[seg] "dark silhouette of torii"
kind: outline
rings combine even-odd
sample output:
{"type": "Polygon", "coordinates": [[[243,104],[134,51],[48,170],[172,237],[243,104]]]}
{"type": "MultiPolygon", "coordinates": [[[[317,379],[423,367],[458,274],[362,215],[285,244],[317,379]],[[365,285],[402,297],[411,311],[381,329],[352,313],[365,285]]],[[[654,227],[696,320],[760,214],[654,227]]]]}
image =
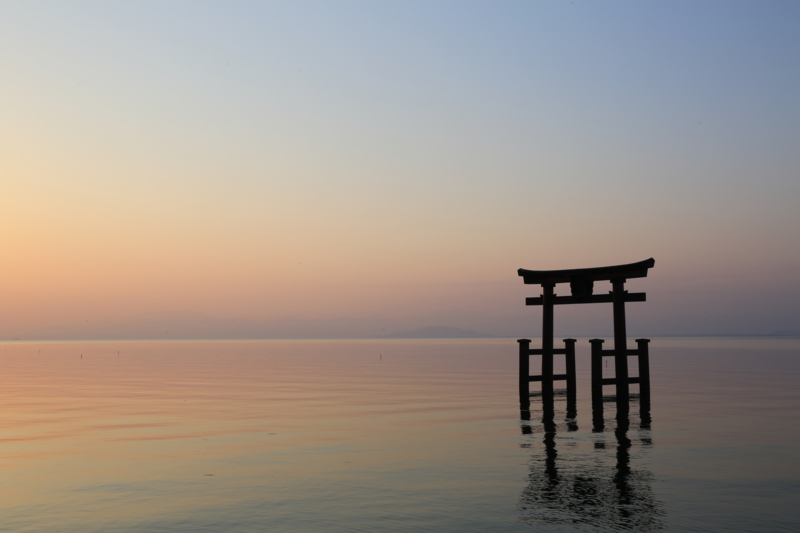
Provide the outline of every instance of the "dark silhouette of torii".
{"type": "Polygon", "coordinates": [[[615,360],[615,378],[605,379],[593,372],[593,404],[599,389],[602,403],[602,384],[615,384],[618,409],[628,413],[629,385],[632,381],[640,383],[641,400],[649,405],[649,373],[635,378],[628,377],[627,355],[638,355],[648,369],[647,339],[638,339],[639,349],[628,350],[625,313],[625,302],[646,302],[646,293],[629,293],[623,289],[627,279],[646,277],[649,269],[655,265],[652,257],[644,261],[622,265],[592,268],[542,271],[519,269],[517,274],[522,277],[525,284],[540,284],[544,291],[540,297],[526,298],[526,305],[541,305],[543,309],[542,349],[530,349],[530,339],[520,339],[520,373],[519,382],[521,411],[528,411],[530,406],[529,381],[541,381],[544,411],[552,410],[554,379],[567,380],[568,408],[571,399],[573,413],[575,393],[574,339],[565,339],[565,349],[554,349],[553,318],[554,305],[593,303],[613,303],[614,350],[602,350],[602,340],[593,339],[593,359],[612,355],[615,360]],[[565,354],[567,358],[567,375],[553,376],[553,354],[565,354]],[[538,376],[529,376],[528,356],[533,354],[542,354],[542,374],[538,376]],[[595,281],[610,281],[613,289],[609,294],[592,294],[595,281]],[[571,296],[557,296],[554,292],[555,285],[569,282],[571,296]]]}

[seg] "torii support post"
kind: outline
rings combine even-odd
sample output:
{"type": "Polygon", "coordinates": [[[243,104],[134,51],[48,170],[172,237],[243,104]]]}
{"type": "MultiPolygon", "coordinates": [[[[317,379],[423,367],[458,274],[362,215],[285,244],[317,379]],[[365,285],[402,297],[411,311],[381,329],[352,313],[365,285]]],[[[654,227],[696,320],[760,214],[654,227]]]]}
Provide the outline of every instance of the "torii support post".
{"type": "Polygon", "coordinates": [[[640,416],[643,427],[649,428],[651,420],[650,417],[650,378],[649,355],[649,339],[636,339],[638,349],[640,400],[640,416]]]}
{"type": "Polygon", "coordinates": [[[543,283],[544,292],[542,296],[543,300],[542,350],[542,391],[543,401],[552,403],[553,393],[553,356],[554,342],[553,338],[554,332],[554,283],[543,283]]]}
{"type": "Polygon", "coordinates": [[[567,397],[567,418],[575,418],[577,414],[576,405],[576,394],[577,390],[576,377],[575,344],[577,339],[564,339],[566,355],[567,397]]]}
{"type": "Polygon", "coordinates": [[[531,339],[519,339],[519,386],[520,408],[524,419],[529,419],[530,401],[531,394],[529,388],[529,382],[541,382],[542,388],[543,409],[546,417],[552,416],[554,399],[554,381],[566,381],[567,389],[567,418],[574,418],[576,411],[576,386],[575,339],[564,339],[564,348],[551,348],[550,358],[546,357],[545,349],[530,349],[531,339]],[[541,374],[537,375],[530,375],[530,362],[528,358],[532,355],[542,355],[541,374]],[[566,374],[553,374],[554,355],[565,355],[566,369],[566,374]]]}
{"type": "Polygon", "coordinates": [[[618,404],[627,411],[629,399],[628,365],[627,358],[627,342],[625,308],[625,296],[628,292],[624,290],[625,279],[612,279],[614,338],[615,363],[616,395],[618,404]]]}
{"type": "Polygon", "coordinates": [[[592,399],[592,405],[595,410],[599,407],[601,414],[602,412],[602,363],[602,346],[605,340],[599,339],[590,339],[591,349],[591,367],[592,399]]]}
{"type": "Polygon", "coordinates": [[[530,339],[520,339],[517,341],[519,344],[519,387],[520,409],[523,413],[529,411],[530,405],[529,378],[529,373],[530,339]]]}
{"type": "MultiPolygon", "coordinates": [[[[615,385],[619,391],[620,377],[608,378],[602,378],[603,357],[614,357],[616,364],[620,358],[616,350],[602,350],[604,339],[591,339],[591,368],[592,390],[592,407],[595,429],[602,431],[603,423],[603,385],[615,385]]],[[[633,356],[638,357],[639,373],[638,377],[625,376],[626,385],[639,383],[640,390],[640,413],[643,427],[649,427],[650,421],[650,402],[649,339],[636,339],[637,348],[633,350],[626,350],[626,357],[633,356]]],[[[628,414],[628,402],[622,403],[617,395],[617,417],[625,418],[628,414]]],[[[627,360],[625,366],[627,372],[627,360]]]]}
{"type": "Polygon", "coordinates": [[[591,349],[591,384],[593,432],[603,432],[604,429],[602,375],[602,346],[605,340],[599,339],[590,339],[591,349]]]}

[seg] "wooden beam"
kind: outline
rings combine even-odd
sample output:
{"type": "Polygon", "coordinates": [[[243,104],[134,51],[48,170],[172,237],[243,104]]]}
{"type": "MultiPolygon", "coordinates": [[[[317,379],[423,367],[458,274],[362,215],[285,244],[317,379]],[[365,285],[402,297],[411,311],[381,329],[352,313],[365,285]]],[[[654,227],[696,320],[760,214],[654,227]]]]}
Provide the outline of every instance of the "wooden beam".
{"type": "Polygon", "coordinates": [[[654,266],[654,258],[636,263],[603,267],[576,269],[541,271],[518,269],[518,275],[522,277],[525,284],[562,283],[570,283],[578,280],[590,282],[605,280],[638,278],[647,276],[647,271],[654,266]]]}
{"type": "MultiPolygon", "coordinates": [[[[616,378],[605,378],[601,380],[602,385],[614,385],[618,382],[616,378]]],[[[640,378],[638,377],[630,377],[626,380],[630,383],[634,384],[636,383],[640,383],[640,378]]]]}
{"type": "MultiPolygon", "coordinates": [[[[542,355],[543,353],[543,349],[531,349],[528,351],[529,355],[542,355]]],[[[554,354],[566,354],[567,352],[566,348],[554,348],[552,352],[554,354]]]]}
{"type": "MultiPolygon", "coordinates": [[[[566,374],[561,374],[555,375],[554,373],[553,378],[552,376],[553,381],[568,380],[568,375],[566,374]]],[[[539,375],[540,376],[529,376],[529,381],[532,382],[539,382],[543,380],[543,376],[539,375]]]]}
{"type": "MultiPolygon", "coordinates": [[[[593,295],[586,297],[562,296],[554,296],[554,305],[573,304],[596,303],[613,303],[613,298],[612,293],[593,295]]],[[[646,302],[646,293],[629,293],[625,292],[625,302],[646,302]]],[[[526,305],[542,305],[542,297],[530,297],[526,299],[526,305]]]]}
{"type": "MultiPolygon", "coordinates": [[[[616,355],[616,351],[612,349],[607,350],[602,350],[600,353],[601,357],[611,357],[616,355]]],[[[628,349],[626,352],[627,356],[639,356],[639,349],[628,349]]]]}

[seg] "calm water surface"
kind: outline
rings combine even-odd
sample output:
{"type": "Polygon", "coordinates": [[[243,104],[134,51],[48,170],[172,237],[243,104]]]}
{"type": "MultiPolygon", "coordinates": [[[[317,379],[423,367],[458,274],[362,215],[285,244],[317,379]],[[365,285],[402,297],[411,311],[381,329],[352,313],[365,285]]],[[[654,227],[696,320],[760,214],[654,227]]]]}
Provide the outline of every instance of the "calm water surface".
{"type": "Polygon", "coordinates": [[[578,419],[565,421],[564,400],[557,400],[557,434],[546,437],[537,411],[530,422],[520,421],[516,394],[517,346],[513,339],[484,340],[0,343],[0,531],[108,532],[271,531],[291,532],[646,531],[800,531],[800,339],[654,339],[651,344],[652,428],[641,428],[637,410],[633,407],[628,430],[618,429],[612,403],[606,405],[604,431],[593,433],[589,395],[589,345],[585,339],[578,342],[578,419]]]}

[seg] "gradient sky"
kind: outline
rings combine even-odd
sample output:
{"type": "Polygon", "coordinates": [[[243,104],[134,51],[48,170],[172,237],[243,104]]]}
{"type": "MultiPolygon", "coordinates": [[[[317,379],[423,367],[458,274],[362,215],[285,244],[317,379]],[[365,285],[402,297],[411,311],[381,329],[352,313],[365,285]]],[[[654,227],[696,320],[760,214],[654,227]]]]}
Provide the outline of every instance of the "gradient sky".
{"type": "MultiPolygon", "coordinates": [[[[0,338],[57,336],[73,326],[117,324],[121,336],[130,336],[120,324],[172,319],[341,321],[342,335],[380,333],[377,328],[442,324],[516,335],[525,319],[536,325],[540,310],[524,307],[524,296],[539,295],[539,287],[524,286],[515,269],[581,268],[656,258],[650,278],[630,282],[630,289],[648,291],[648,302],[631,309],[633,324],[647,334],[800,332],[800,3],[794,2],[62,2],[11,1],[0,7],[0,338]]],[[[573,332],[588,334],[611,309],[563,311],[573,332]]]]}

